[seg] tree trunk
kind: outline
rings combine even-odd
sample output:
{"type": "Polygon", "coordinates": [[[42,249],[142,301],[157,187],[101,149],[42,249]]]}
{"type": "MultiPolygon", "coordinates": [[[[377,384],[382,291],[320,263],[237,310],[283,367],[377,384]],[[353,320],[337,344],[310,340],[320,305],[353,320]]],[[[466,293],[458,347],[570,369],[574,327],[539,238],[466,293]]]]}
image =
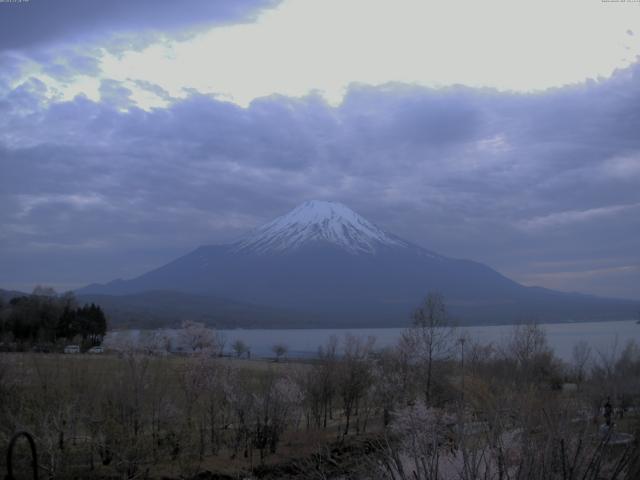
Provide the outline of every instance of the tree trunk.
{"type": "Polygon", "coordinates": [[[430,351],[428,359],[427,372],[426,394],[426,402],[427,406],[430,402],[431,388],[432,366],[432,355],[430,351]]]}

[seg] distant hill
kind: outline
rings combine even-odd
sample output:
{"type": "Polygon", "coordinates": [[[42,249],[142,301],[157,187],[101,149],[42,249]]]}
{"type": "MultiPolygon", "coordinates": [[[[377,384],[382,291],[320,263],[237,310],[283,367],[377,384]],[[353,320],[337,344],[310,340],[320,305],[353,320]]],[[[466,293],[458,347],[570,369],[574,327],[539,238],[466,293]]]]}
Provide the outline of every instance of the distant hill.
{"type": "Polygon", "coordinates": [[[293,328],[303,323],[313,326],[321,326],[321,319],[291,311],[239,302],[212,296],[206,296],[174,291],[147,291],[139,293],[122,295],[90,294],[77,294],[79,304],[94,303],[101,306],[105,312],[109,321],[109,328],[146,328],[179,327],[182,321],[187,320],[197,321],[219,328],[233,328],[237,327],[250,328],[293,328]]]}
{"type": "Polygon", "coordinates": [[[159,322],[187,315],[242,326],[398,326],[407,324],[411,313],[428,291],[438,291],[443,294],[453,316],[462,324],[510,323],[525,320],[535,320],[543,322],[630,319],[635,317],[640,309],[640,302],[558,292],[546,289],[520,285],[487,266],[473,261],[445,257],[385,232],[344,205],[332,202],[310,201],[254,231],[239,241],[228,245],[204,246],[159,268],[131,280],[119,280],[103,285],[94,284],[79,290],[78,294],[113,310],[125,323],[133,324],[145,318],[159,322]]]}
{"type": "Polygon", "coordinates": [[[1,299],[6,302],[10,301],[13,298],[28,295],[28,294],[23,292],[12,290],[8,290],[0,289],[0,299],[1,299]]]}

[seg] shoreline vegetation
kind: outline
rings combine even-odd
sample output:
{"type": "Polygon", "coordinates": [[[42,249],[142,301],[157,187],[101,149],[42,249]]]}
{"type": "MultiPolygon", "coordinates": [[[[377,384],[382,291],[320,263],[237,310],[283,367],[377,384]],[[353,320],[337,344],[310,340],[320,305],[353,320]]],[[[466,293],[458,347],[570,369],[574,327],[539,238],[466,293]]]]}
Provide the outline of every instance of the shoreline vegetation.
{"type": "MultiPolygon", "coordinates": [[[[216,331],[196,322],[185,322],[182,332],[183,353],[170,355],[161,335],[151,344],[123,342],[100,355],[67,355],[29,352],[0,354],[0,445],[5,446],[16,431],[27,430],[36,438],[39,467],[44,478],[149,479],[379,479],[398,480],[457,479],[461,480],[552,479],[636,479],[640,474],[640,347],[633,341],[607,352],[595,352],[585,341],[575,345],[571,361],[560,361],[549,346],[544,327],[532,323],[514,326],[509,336],[494,345],[479,344],[450,325],[443,297],[429,293],[396,345],[376,349],[376,339],[350,335],[331,337],[312,360],[289,359],[287,344],[273,344],[271,360],[251,358],[250,346],[237,341],[230,345],[216,331]],[[220,356],[228,348],[233,356],[220,356]]],[[[30,465],[24,449],[18,449],[16,465],[25,472],[30,465]]],[[[0,459],[0,471],[6,469],[4,454],[0,459]]]]}
{"type": "Polygon", "coordinates": [[[26,350],[44,352],[63,351],[66,345],[70,343],[76,344],[81,351],[86,351],[93,347],[101,344],[107,331],[107,318],[101,307],[93,303],[80,305],[71,291],[59,296],[52,288],[37,286],[31,295],[17,295],[5,300],[0,296],[0,351],[22,351],[26,350]]]}

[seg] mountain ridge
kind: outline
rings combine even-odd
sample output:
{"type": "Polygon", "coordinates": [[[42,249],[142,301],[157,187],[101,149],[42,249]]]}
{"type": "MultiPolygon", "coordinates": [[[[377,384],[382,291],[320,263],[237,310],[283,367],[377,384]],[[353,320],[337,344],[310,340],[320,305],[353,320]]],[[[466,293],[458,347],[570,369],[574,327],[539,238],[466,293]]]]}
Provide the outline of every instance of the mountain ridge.
{"type": "MultiPolygon", "coordinates": [[[[439,291],[444,295],[452,313],[462,323],[508,323],[528,318],[543,321],[568,321],[632,317],[640,306],[639,302],[581,296],[521,285],[487,266],[477,262],[446,257],[389,234],[343,205],[335,202],[309,201],[258,228],[231,244],[202,246],[167,264],[130,280],[115,281],[105,285],[95,285],[79,290],[81,294],[125,295],[154,290],[169,290],[192,294],[224,297],[233,301],[300,312],[314,318],[324,318],[327,324],[350,326],[394,326],[407,324],[411,313],[428,291],[439,291]]],[[[299,326],[306,326],[301,317],[299,326]]]]}

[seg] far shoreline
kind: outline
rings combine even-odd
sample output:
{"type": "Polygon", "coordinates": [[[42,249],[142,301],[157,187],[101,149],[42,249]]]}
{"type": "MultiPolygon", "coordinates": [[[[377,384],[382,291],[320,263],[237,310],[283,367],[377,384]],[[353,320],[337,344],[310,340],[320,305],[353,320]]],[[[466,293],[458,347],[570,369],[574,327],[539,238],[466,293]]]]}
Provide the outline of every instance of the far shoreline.
{"type": "MultiPolygon", "coordinates": [[[[411,328],[410,322],[404,325],[392,326],[368,326],[364,325],[344,326],[331,326],[319,327],[315,326],[283,327],[235,327],[231,328],[227,327],[219,327],[203,322],[207,327],[217,330],[224,331],[253,331],[262,330],[295,331],[302,330],[306,331],[311,330],[349,330],[368,329],[373,330],[398,329],[411,328]]],[[[483,323],[457,324],[453,322],[447,326],[458,328],[493,327],[504,327],[530,324],[543,325],[558,325],[581,324],[625,322],[632,322],[640,326],[640,320],[631,318],[633,319],[621,319],[599,320],[594,319],[584,320],[552,321],[531,321],[525,320],[515,323],[495,323],[497,322],[483,323]]],[[[117,327],[108,329],[108,332],[129,331],[134,330],[145,331],[168,330],[180,330],[180,326],[160,326],[155,328],[125,327],[117,327]]]]}

